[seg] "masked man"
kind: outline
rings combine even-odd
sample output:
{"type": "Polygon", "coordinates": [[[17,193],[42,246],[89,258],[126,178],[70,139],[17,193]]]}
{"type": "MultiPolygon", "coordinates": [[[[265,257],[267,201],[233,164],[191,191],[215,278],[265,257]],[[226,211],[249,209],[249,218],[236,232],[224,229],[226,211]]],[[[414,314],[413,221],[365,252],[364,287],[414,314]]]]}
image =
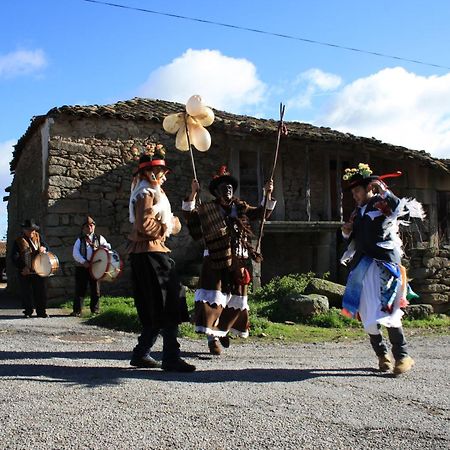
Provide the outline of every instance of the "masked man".
{"type": "Polygon", "coordinates": [[[140,156],[138,172],[133,183],[129,206],[130,218],[133,228],[129,236],[130,244],[129,250],[130,256],[135,304],[142,327],[142,332],[134,349],[130,365],[137,367],[151,368],[160,367],[165,371],[192,372],[196,367],[180,358],[180,347],[177,339],[179,323],[189,320],[184,290],[175,269],[175,262],[169,257],[170,251],[166,244],[166,239],[173,234],[179,233],[181,226],[179,219],[172,214],[170,202],[162,188],[169,170],[165,162],[165,152],[160,144],[155,147],[147,146],[147,154],[140,156]],[[150,352],[157,338],[158,334],[162,335],[163,343],[162,365],[151,356],[150,352]]]}
{"type": "MultiPolygon", "coordinates": [[[[221,353],[223,347],[229,347],[229,332],[240,337],[249,337],[249,323],[247,293],[251,278],[249,271],[250,259],[256,260],[260,259],[251,246],[252,231],[250,225],[250,220],[262,219],[264,208],[251,206],[233,195],[238,185],[236,178],[232,177],[224,165],[210,183],[209,190],[216,200],[201,204],[196,208],[195,203],[199,188],[198,182],[194,179],[191,186],[191,194],[183,204],[182,208],[185,214],[191,236],[197,240],[203,238],[205,245],[203,264],[198,288],[195,293],[195,331],[207,335],[210,353],[217,355],[221,353]]],[[[267,206],[267,218],[277,203],[271,199],[273,184],[270,180],[264,188],[268,199],[267,206]]]]}
{"type": "Polygon", "coordinates": [[[343,299],[343,313],[349,316],[360,318],[379,361],[379,370],[385,372],[393,370],[396,375],[409,371],[414,366],[414,361],[408,354],[407,346],[402,327],[401,319],[403,315],[401,308],[407,305],[408,288],[405,268],[401,265],[402,243],[398,234],[398,224],[408,225],[405,216],[424,218],[422,206],[415,200],[397,198],[387,187],[381,179],[389,176],[375,176],[367,164],[360,163],[358,168],[346,169],[343,179],[349,182],[345,190],[350,190],[356,204],[356,208],[351,218],[342,228],[343,237],[349,241],[349,246],[341,261],[345,264],[350,263],[351,271],[349,275],[343,299]],[[395,362],[394,366],[381,333],[381,325],[386,326],[395,362]]]}

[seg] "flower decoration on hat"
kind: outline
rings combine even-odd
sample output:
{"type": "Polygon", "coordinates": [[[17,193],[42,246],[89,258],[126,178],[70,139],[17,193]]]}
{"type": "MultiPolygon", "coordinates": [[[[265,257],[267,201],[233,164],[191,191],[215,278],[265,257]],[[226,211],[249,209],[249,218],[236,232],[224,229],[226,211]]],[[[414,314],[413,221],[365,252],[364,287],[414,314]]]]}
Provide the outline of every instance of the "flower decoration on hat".
{"type": "Polygon", "coordinates": [[[363,178],[367,178],[371,176],[373,172],[370,168],[368,164],[364,163],[359,163],[357,168],[346,168],[344,172],[343,179],[345,181],[351,180],[353,177],[358,176],[363,178]]]}
{"type": "Polygon", "coordinates": [[[181,151],[187,151],[191,150],[189,144],[192,144],[198,151],[205,152],[211,147],[211,136],[206,127],[212,124],[215,118],[212,109],[204,105],[203,101],[200,95],[192,95],[186,103],[186,113],[182,112],[168,115],[163,122],[163,127],[165,131],[171,134],[176,134],[175,147],[181,151]]]}

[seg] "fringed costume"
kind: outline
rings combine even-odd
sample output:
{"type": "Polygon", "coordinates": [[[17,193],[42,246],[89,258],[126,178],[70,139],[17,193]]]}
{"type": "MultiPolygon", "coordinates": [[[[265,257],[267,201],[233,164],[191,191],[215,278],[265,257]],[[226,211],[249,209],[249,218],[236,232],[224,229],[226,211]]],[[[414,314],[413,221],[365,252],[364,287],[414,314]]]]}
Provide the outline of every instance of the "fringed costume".
{"type": "MultiPolygon", "coordinates": [[[[195,293],[195,332],[206,334],[210,338],[224,338],[228,333],[245,338],[249,336],[249,309],[247,297],[248,287],[251,280],[249,265],[251,259],[256,260],[261,256],[256,254],[250,243],[252,232],[249,221],[261,219],[264,211],[263,206],[254,207],[235,197],[226,202],[218,197],[213,201],[201,204],[196,209],[194,201],[185,201],[182,206],[191,236],[196,240],[203,239],[205,246],[203,263],[198,288],[195,293]]],[[[238,181],[228,175],[222,175],[214,179],[210,186],[210,190],[214,195],[215,187],[221,182],[230,182],[235,190],[238,181]]],[[[269,200],[267,204],[267,218],[275,206],[275,201],[269,200]]]]}

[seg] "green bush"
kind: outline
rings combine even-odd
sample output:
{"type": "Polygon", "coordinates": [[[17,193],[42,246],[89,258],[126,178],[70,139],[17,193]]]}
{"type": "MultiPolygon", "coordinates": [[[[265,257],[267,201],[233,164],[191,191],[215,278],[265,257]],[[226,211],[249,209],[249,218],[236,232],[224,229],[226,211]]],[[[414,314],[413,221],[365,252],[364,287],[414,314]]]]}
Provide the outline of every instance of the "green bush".
{"type": "Polygon", "coordinates": [[[361,327],[360,322],[354,319],[349,318],[343,315],[339,309],[335,308],[331,308],[330,310],[325,313],[313,317],[307,321],[308,324],[323,328],[346,328],[350,327],[355,328],[361,327]]]}
{"type": "Polygon", "coordinates": [[[252,314],[262,317],[274,322],[283,322],[289,318],[281,305],[280,300],[287,296],[303,294],[310,281],[314,276],[314,273],[310,272],[305,274],[291,274],[281,277],[275,277],[268,283],[249,296],[249,300],[252,310],[252,314]]]}

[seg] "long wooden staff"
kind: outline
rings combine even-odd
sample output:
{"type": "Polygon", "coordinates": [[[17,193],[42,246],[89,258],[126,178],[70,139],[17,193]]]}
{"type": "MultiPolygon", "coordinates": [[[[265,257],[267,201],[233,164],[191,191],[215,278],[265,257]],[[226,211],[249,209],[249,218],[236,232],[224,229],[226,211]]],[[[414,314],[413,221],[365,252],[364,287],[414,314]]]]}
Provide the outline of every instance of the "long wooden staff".
{"type": "MultiPolygon", "coordinates": [[[[270,177],[269,181],[273,181],[274,176],[279,152],[280,139],[282,134],[286,135],[287,131],[283,121],[285,110],[285,106],[280,102],[280,120],[278,125],[278,129],[276,147],[272,168],[270,177]]],[[[261,219],[258,239],[255,251],[258,254],[261,243],[263,230],[266,220],[266,216],[268,197],[266,193],[264,200],[262,221],[261,219]]]]}
{"type": "MultiPolygon", "coordinates": [[[[187,113],[184,114],[184,119],[186,134],[189,149],[191,158],[191,162],[193,171],[194,179],[198,181],[197,174],[194,157],[192,146],[190,140],[189,132],[187,122],[187,113]]],[[[198,204],[201,204],[200,191],[200,189],[197,193],[197,200],[198,204]]]]}
{"type": "Polygon", "coordinates": [[[184,114],[184,119],[186,134],[188,145],[190,153],[192,166],[193,170],[194,178],[195,179],[198,181],[194,157],[192,147],[190,140],[189,132],[188,128],[187,119],[187,114],[184,114]]]}

